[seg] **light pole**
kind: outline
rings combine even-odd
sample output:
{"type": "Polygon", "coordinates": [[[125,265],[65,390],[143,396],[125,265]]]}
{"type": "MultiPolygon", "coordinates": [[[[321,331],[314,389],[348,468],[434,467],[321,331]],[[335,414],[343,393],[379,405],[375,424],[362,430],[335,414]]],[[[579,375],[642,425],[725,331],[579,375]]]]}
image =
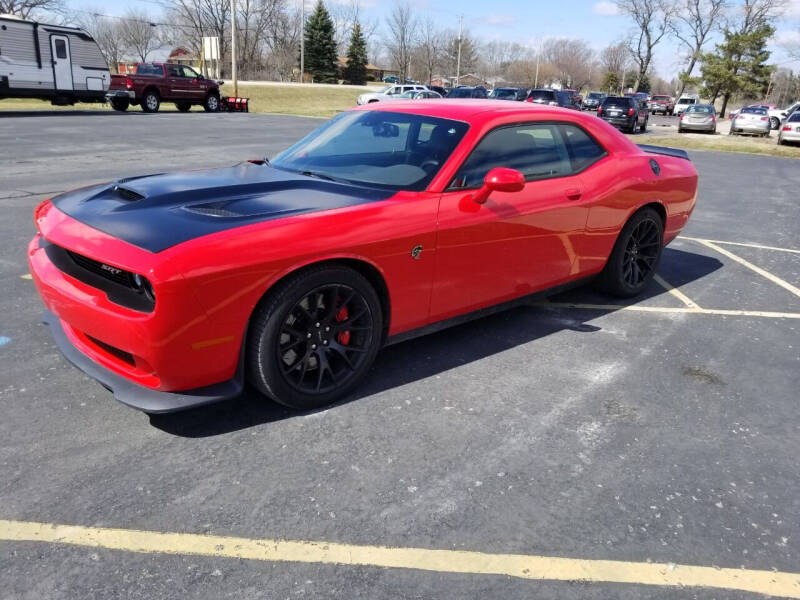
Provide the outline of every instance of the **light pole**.
{"type": "Polygon", "coordinates": [[[459,84],[460,76],[461,54],[462,41],[463,23],[463,15],[459,15],[459,33],[458,37],[457,58],[456,80],[455,85],[458,86],[459,84]]]}
{"type": "Polygon", "coordinates": [[[235,21],[236,17],[235,4],[235,0],[230,0],[231,20],[231,37],[232,35],[231,46],[232,76],[234,88],[234,97],[238,97],[237,61],[236,52],[237,54],[236,45],[236,26],[235,21]]]}

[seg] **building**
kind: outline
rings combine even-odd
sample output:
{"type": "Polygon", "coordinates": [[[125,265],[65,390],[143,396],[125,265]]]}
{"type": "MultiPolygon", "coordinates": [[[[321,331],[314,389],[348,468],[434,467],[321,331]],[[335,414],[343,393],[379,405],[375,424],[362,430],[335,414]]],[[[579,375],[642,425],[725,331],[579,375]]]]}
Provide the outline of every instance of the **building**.
{"type": "MultiPolygon", "coordinates": [[[[377,66],[369,62],[366,66],[368,81],[381,81],[388,76],[395,76],[399,75],[399,71],[377,66]]],[[[337,57],[338,69],[338,75],[341,80],[343,77],[343,73],[348,61],[347,57],[337,57]]]]}

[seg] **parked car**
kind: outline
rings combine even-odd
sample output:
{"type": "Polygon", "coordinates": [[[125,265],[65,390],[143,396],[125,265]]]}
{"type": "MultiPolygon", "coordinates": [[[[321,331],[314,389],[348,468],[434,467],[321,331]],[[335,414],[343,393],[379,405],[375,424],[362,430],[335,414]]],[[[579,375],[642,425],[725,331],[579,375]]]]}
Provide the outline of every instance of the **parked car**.
{"type": "Polygon", "coordinates": [[[627,97],[611,96],[606,98],[598,109],[597,114],[600,118],[621,129],[630,133],[635,133],[636,131],[645,132],[649,119],[649,114],[646,104],[642,104],[634,96],[627,97]]]}
{"type": "Polygon", "coordinates": [[[394,75],[392,75],[384,77],[382,81],[385,83],[391,84],[395,84],[399,83],[399,77],[394,75]]]}
{"type": "Polygon", "coordinates": [[[582,108],[590,110],[596,110],[608,96],[608,94],[604,92],[590,92],[587,96],[583,103],[582,108]]]}
{"type": "Polygon", "coordinates": [[[782,145],[790,143],[796,143],[800,142],[800,111],[795,111],[787,117],[781,126],[778,137],[778,144],[782,145]]]}
{"type": "Polygon", "coordinates": [[[665,95],[653,95],[649,102],[649,109],[652,114],[661,113],[665,115],[672,115],[674,111],[675,105],[674,101],[671,96],[665,95]]]}
{"type": "Polygon", "coordinates": [[[583,98],[579,91],[574,89],[565,88],[562,90],[568,93],[572,96],[572,102],[578,107],[581,111],[583,107],[583,98]]]}
{"type": "Polygon", "coordinates": [[[446,97],[449,91],[450,90],[446,88],[441,86],[432,85],[428,85],[427,88],[438,93],[439,94],[443,97],[446,97]]]}
{"type": "Polygon", "coordinates": [[[639,146],[591,115],[544,106],[537,110],[511,103],[501,112],[494,101],[385,103],[344,111],[271,160],[247,161],[231,167],[128,178],[71,191],[44,201],[34,210],[36,232],[27,249],[30,272],[49,313],[45,317],[64,356],[108,388],[122,402],[148,412],[171,412],[240,395],[246,376],[263,395],[296,409],[311,409],[341,398],[364,380],[381,346],[486,313],[478,311],[592,281],[617,296],[630,297],[644,292],[656,272],[664,246],[676,238],[694,210],[698,174],[684,150],[639,146]]]}
{"type": "Polygon", "coordinates": [[[556,90],[548,88],[538,88],[530,91],[526,100],[528,102],[539,104],[545,104],[553,106],[559,106],[576,110],[581,110],[574,102],[572,94],[561,90],[556,90]]]}
{"type": "Polygon", "coordinates": [[[688,106],[701,103],[699,96],[693,95],[682,95],[675,104],[674,109],[674,114],[680,114],[688,108],[688,106]]]}
{"type": "Polygon", "coordinates": [[[473,98],[484,99],[488,97],[488,94],[486,88],[479,86],[460,86],[450,90],[448,93],[447,98],[451,99],[466,98],[473,98]]]}
{"type": "Polygon", "coordinates": [[[778,129],[782,121],[800,109],[800,101],[798,101],[784,109],[769,109],[768,112],[772,129],[778,129]]]}
{"type": "Polygon", "coordinates": [[[440,99],[443,97],[440,94],[431,90],[412,90],[398,96],[395,96],[395,98],[406,100],[440,99]]]}
{"type": "Polygon", "coordinates": [[[405,84],[403,85],[394,85],[388,86],[377,92],[370,92],[359,95],[357,99],[357,104],[362,105],[377,102],[398,99],[394,97],[410,91],[422,91],[428,89],[426,86],[419,84],[405,84]]]}
{"type": "Polygon", "coordinates": [[[112,79],[107,63],[94,39],[82,29],[48,24],[7,15],[0,15],[0,98],[36,98],[50,101],[57,105],[70,105],[76,102],[103,102],[112,79]]]}
{"type": "Polygon", "coordinates": [[[759,106],[754,107],[744,107],[739,112],[731,121],[729,135],[744,134],[757,135],[763,137],[769,136],[771,127],[767,109],[759,106]]]}
{"type": "Polygon", "coordinates": [[[526,99],[528,91],[523,88],[503,87],[499,87],[493,89],[489,94],[489,98],[493,99],[517,101],[522,101],[526,99]]]}
{"type": "Polygon", "coordinates": [[[715,110],[712,104],[697,104],[688,107],[680,116],[678,127],[678,134],[687,131],[700,131],[712,133],[716,133],[717,122],[715,110]]]}
{"type": "Polygon", "coordinates": [[[138,102],[144,112],[157,112],[162,102],[174,102],[179,111],[185,112],[190,110],[192,105],[201,105],[208,112],[216,112],[220,105],[220,91],[218,82],[207,78],[190,67],[171,63],[138,63],[134,74],[121,75],[112,75],[111,85],[106,97],[116,111],[126,111],[130,105],[138,102]]]}

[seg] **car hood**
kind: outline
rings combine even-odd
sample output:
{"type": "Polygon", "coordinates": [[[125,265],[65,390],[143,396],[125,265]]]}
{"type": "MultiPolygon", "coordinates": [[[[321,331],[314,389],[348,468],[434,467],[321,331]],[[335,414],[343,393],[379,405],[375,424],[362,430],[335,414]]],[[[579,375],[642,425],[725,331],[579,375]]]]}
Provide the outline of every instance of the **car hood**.
{"type": "Polygon", "coordinates": [[[267,165],[247,162],[226,168],[177,172],[122,179],[114,182],[68,192],[52,199],[54,206],[71,217],[94,228],[151,252],[158,252],[195,238],[252,223],[289,217],[300,214],[346,207],[388,199],[394,192],[321,180],[273,168],[267,165]]]}

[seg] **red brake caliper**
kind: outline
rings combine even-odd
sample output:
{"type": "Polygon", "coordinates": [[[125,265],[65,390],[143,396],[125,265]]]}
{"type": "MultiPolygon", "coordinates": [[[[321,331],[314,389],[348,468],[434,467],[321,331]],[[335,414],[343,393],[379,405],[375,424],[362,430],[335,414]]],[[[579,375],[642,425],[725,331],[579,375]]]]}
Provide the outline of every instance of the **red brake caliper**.
{"type": "MultiPolygon", "coordinates": [[[[348,345],[350,341],[351,335],[350,331],[346,330],[341,332],[337,335],[337,341],[342,345],[348,345]]],[[[343,306],[337,314],[335,318],[336,322],[342,322],[347,319],[349,314],[346,306],[343,306]]]]}

